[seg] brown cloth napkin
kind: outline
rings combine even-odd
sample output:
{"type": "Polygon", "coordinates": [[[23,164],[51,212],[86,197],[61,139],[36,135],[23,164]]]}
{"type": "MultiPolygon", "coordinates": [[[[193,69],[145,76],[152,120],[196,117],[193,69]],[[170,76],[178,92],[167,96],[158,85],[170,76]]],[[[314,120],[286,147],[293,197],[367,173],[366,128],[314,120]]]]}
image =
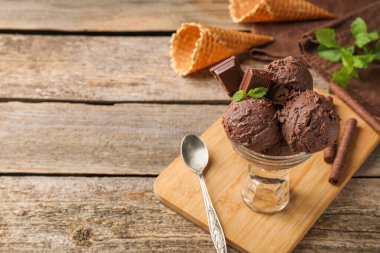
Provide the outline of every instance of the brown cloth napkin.
{"type": "MultiPolygon", "coordinates": [[[[277,23],[256,23],[253,25],[252,32],[271,36],[275,38],[275,41],[265,46],[252,49],[250,53],[253,59],[270,61],[275,59],[282,58],[290,55],[295,57],[299,57],[300,53],[297,42],[305,33],[327,24],[330,20],[317,20],[313,21],[308,20],[304,21],[293,21],[277,23]]],[[[364,6],[377,1],[378,0],[310,0],[312,3],[329,11],[340,17],[348,13],[359,9],[364,6]]]]}
{"type": "MultiPolygon", "coordinates": [[[[344,90],[347,93],[358,102],[364,106],[367,111],[378,117],[380,116],[380,62],[373,62],[368,69],[363,70],[359,70],[360,79],[352,78],[349,83],[348,88],[344,90]]],[[[353,44],[354,40],[350,30],[351,23],[355,18],[360,17],[365,20],[369,31],[378,30],[380,27],[380,1],[377,1],[338,19],[328,23],[323,27],[330,27],[336,30],[338,44],[343,45],[353,44]]],[[[318,55],[317,48],[318,44],[315,38],[314,31],[311,31],[303,36],[303,37],[299,42],[300,49],[302,54],[302,59],[306,61],[310,66],[323,76],[326,80],[331,80],[332,74],[341,68],[341,63],[334,63],[323,59],[318,55]]]]}

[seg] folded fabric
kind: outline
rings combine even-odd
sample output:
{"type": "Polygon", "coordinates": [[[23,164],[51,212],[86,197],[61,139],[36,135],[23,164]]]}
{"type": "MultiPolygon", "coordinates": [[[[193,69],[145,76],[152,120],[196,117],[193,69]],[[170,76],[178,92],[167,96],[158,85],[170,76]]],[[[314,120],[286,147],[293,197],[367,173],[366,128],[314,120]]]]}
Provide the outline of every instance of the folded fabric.
{"type": "MultiPolygon", "coordinates": [[[[344,91],[362,105],[368,112],[372,113],[374,117],[380,117],[380,87],[379,83],[380,79],[380,62],[374,62],[366,69],[359,70],[360,79],[354,78],[351,79],[348,86],[344,91]]],[[[380,1],[377,1],[358,10],[331,22],[325,25],[325,27],[330,27],[336,30],[337,42],[340,45],[354,44],[354,40],[350,30],[351,22],[358,17],[364,18],[369,31],[380,29],[380,1]]],[[[318,44],[315,38],[315,31],[311,31],[303,36],[303,37],[299,42],[300,49],[302,54],[302,58],[314,69],[326,79],[331,81],[333,73],[340,69],[342,67],[341,63],[330,62],[320,57],[317,51],[318,44]]]]}
{"type": "MultiPolygon", "coordinates": [[[[300,57],[300,52],[298,46],[298,41],[302,36],[305,33],[327,24],[330,20],[314,20],[298,21],[275,23],[255,23],[252,28],[252,33],[265,34],[274,37],[275,41],[267,45],[252,49],[251,52],[251,58],[259,60],[272,60],[285,57],[291,55],[295,57],[300,57]]],[[[335,14],[339,17],[341,17],[348,13],[359,9],[376,1],[372,0],[316,0],[311,0],[309,1],[335,14]]]]}

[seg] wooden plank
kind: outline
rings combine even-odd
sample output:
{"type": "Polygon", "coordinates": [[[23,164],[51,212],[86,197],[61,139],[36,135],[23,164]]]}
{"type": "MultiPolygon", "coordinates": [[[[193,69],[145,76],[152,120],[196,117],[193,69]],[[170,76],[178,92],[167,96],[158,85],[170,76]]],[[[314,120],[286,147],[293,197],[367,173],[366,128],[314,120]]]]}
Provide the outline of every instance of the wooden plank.
{"type": "MultiPolygon", "coordinates": [[[[226,102],[229,98],[212,77],[207,70],[202,71],[186,78],[176,76],[169,63],[169,37],[99,37],[77,36],[50,36],[0,35],[0,99],[46,100],[116,102],[127,101],[222,101],[226,102]]],[[[321,77],[314,74],[316,87],[326,87],[325,83],[321,77]]],[[[245,59],[244,63],[262,67],[265,64],[245,59]]]]}
{"type": "Polygon", "coordinates": [[[367,159],[355,175],[355,176],[370,177],[379,177],[380,167],[380,145],[377,146],[377,147],[367,159]]]}
{"type": "MultiPolygon", "coordinates": [[[[0,213],[0,252],[9,252],[137,252],[215,252],[212,243],[207,233],[159,203],[153,194],[152,189],[154,178],[86,177],[36,177],[1,176],[0,181],[0,194],[1,198],[0,213]]],[[[380,208],[378,199],[380,198],[380,179],[353,179],[301,242],[294,252],[317,252],[321,253],[348,252],[376,252],[380,251],[379,233],[380,229],[379,224],[380,208]]],[[[229,252],[237,252],[230,249],[229,252]]]]}
{"type": "Polygon", "coordinates": [[[28,103],[10,102],[0,104],[0,117],[2,121],[0,128],[0,173],[20,172],[33,173],[73,173],[118,174],[158,174],[172,159],[178,155],[180,142],[184,134],[192,132],[200,134],[225,111],[225,106],[199,105],[128,104],[119,104],[112,106],[103,106],[61,103],[28,103]]]}
{"type": "MultiPolygon", "coordinates": [[[[236,153],[225,134],[220,119],[216,122],[202,134],[203,139],[207,145],[211,161],[205,176],[209,192],[225,234],[228,244],[244,252],[291,252],[336,197],[380,141],[379,135],[340,100],[334,97],[334,103],[338,114],[344,123],[350,117],[358,118],[358,129],[353,147],[348,159],[345,176],[337,186],[331,185],[328,180],[332,165],[324,163],[322,152],[313,155],[305,162],[290,170],[290,201],[285,210],[274,215],[267,215],[254,212],[241,201],[241,185],[247,176],[247,161],[236,153]]],[[[164,204],[203,228],[208,229],[207,218],[201,192],[198,188],[199,180],[197,176],[189,170],[179,156],[156,178],[154,190],[156,195],[164,204]]]]}
{"type": "Polygon", "coordinates": [[[61,1],[54,1],[42,0],[37,2],[29,0],[16,1],[2,0],[0,3],[1,7],[0,12],[0,29],[54,30],[75,31],[108,31],[121,32],[144,31],[174,31],[184,22],[197,22],[211,24],[217,26],[229,28],[249,30],[249,25],[234,24],[229,16],[228,5],[228,1],[221,1],[185,0],[180,2],[173,0],[164,1],[144,0],[145,1],[121,0],[106,1],[98,0],[85,0],[77,1],[73,0],[61,1]]]}
{"type": "MultiPolygon", "coordinates": [[[[227,107],[223,105],[174,105],[152,104],[120,104],[112,106],[105,106],[63,103],[29,103],[9,102],[0,104],[0,117],[2,121],[0,128],[0,173],[74,173],[117,174],[152,174],[156,175],[178,155],[180,142],[183,136],[188,133],[201,133],[215,121],[227,107]]],[[[358,173],[362,176],[380,176],[380,146],[358,173]]]]}

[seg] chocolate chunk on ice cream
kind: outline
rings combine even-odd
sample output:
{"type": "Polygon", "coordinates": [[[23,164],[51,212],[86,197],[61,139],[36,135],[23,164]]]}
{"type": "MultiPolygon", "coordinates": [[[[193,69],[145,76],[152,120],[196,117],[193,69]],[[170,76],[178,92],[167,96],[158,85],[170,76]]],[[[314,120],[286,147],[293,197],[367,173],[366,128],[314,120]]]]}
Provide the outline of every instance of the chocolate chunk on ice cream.
{"type": "Polygon", "coordinates": [[[335,111],[332,103],[325,97],[314,92],[314,91],[309,90],[302,93],[286,104],[279,114],[279,120],[282,124],[282,134],[293,152],[306,152],[311,153],[320,151],[329,146],[334,144],[339,134],[339,118],[335,111]]]}
{"type": "Polygon", "coordinates": [[[224,129],[227,135],[231,140],[257,152],[261,152],[268,149],[276,143],[281,138],[281,134],[274,106],[270,100],[264,98],[260,99],[253,99],[249,98],[239,102],[231,102],[223,116],[223,123],[224,129]]]}
{"type": "Polygon", "coordinates": [[[215,79],[217,79],[219,83],[224,89],[230,97],[233,96],[234,93],[239,90],[239,87],[243,77],[243,72],[237,59],[235,56],[232,56],[216,65],[211,68],[210,69],[211,74],[213,75],[215,79]]]}
{"type": "Polygon", "coordinates": [[[286,102],[292,99],[293,91],[304,91],[313,89],[313,81],[312,77],[305,64],[301,60],[293,58],[292,56],[288,56],[288,57],[271,62],[269,65],[265,66],[265,68],[274,73],[272,80],[276,83],[270,90],[268,96],[276,104],[285,105],[286,102]]]}
{"type": "Polygon", "coordinates": [[[240,85],[239,90],[243,90],[248,93],[250,89],[253,89],[259,87],[270,88],[273,83],[272,78],[273,78],[273,74],[271,71],[260,69],[255,68],[247,67],[244,73],[244,75],[242,81],[240,85]]]}

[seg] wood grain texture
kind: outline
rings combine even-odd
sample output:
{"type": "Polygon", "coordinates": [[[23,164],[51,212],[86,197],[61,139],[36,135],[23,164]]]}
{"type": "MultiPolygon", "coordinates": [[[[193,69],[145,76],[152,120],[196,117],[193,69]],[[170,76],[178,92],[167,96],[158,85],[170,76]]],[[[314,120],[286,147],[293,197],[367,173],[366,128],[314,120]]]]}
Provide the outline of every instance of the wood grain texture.
{"type": "MultiPolygon", "coordinates": [[[[226,109],[226,105],[174,105],[152,104],[122,104],[107,106],[61,103],[29,103],[9,102],[0,104],[0,117],[2,121],[0,128],[0,165],[0,173],[55,173],[126,174],[151,174],[156,175],[179,154],[179,144],[184,134],[191,133],[200,134],[212,124],[226,109]]],[[[358,173],[361,176],[380,176],[380,149],[378,148],[358,173]]]]}
{"type": "MultiPolygon", "coordinates": [[[[225,135],[220,119],[216,122],[202,134],[203,139],[207,145],[210,156],[210,162],[205,177],[209,192],[225,234],[227,243],[231,246],[244,252],[291,252],[332,202],[379,142],[380,138],[375,131],[371,128],[340,100],[334,97],[334,103],[338,114],[343,122],[352,117],[358,118],[358,130],[347,161],[344,175],[339,185],[333,186],[328,182],[331,166],[323,161],[323,153],[321,152],[315,154],[305,162],[290,170],[290,201],[285,210],[274,215],[267,215],[254,212],[241,201],[241,185],[247,176],[247,161],[236,153],[225,135]]],[[[196,175],[187,168],[179,156],[156,179],[154,188],[156,196],[166,205],[204,229],[208,228],[203,199],[198,188],[199,180],[196,175]]]]}
{"type": "MultiPolygon", "coordinates": [[[[100,37],[76,36],[0,35],[0,99],[42,100],[47,101],[55,100],[96,102],[149,101],[190,101],[194,102],[211,101],[222,101],[227,102],[229,98],[206,69],[187,78],[177,76],[170,66],[169,51],[169,37],[100,37]]],[[[312,71],[317,88],[327,87],[323,79],[312,71]]],[[[263,66],[265,63],[244,59],[244,65],[263,66]]]]}
{"type": "MultiPolygon", "coordinates": [[[[215,252],[207,233],[160,204],[153,194],[153,178],[137,177],[78,177],[0,176],[0,252],[215,252]]],[[[178,144],[183,134],[190,132],[201,133],[224,111],[225,106],[190,105],[126,104],[114,106],[102,106],[61,103],[0,103],[0,153],[0,173],[16,172],[122,174],[156,174],[178,154],[178,144]]],[[[169,37],[111,37],[11,35],[0,35],[0,100],[72,101],[109,103],[129,101],[142,102],[148,101],[183,102],[226,102],[228,98],[208,73],[203,71],[187,79],[177,77],[170,67],[168,53],[169,37]]],[[[249,26],[232,24],[227,8],[228,1],[142,1],[100,0],[62,1],[0,0],[0,29],[12,29],[78,31],[110,31],[120,32],[143,31],[174,31],[182,22],[193,21],[224,27],[249,30],[249,26]]],[[[380,252],[379,237],[379,179],[353,179],[296,248],[294,252],[380,252]]],[[[378,147],[358,172],[357,176],[380,177],[380,147],[378,147]]],[[[313,73],[316,85],[325,88],[324,80],[313,73]]],[[[255,66],[263,66],[260,62],[244,61],[255,66]]]]}
{"type": "Polygon", "coordinates": [[[0,173],[20,172],[33,173],[79,173],[112,174],[157,174],[179,154],[179,145],[183,136],[188,133],[201,133],[225,111],[225,106],[197,105],[128,104],[121,104],[110,106],[100,106],[79,104],[57,103],[36,103],[32,104],[15,102],[0,103],[0,117],[2,121],[0,128],[0,165],[0,173]]]}
{"type": "MultiPolygon", "coordinates": [[[[201,133],[215,121],[224,112],[226,105],[170,105],[148,104],[121,104],[110,106],[106,106],[60,103],[29,103],[9,102],[0,104],[0,116],[2,120],[0,124],[0,154],[0,173],[61,173],[152,174],[156,175],[178,155],[179,144],[183,136],[188,133],[201,133]]],[[[380,149],[378,148],[358,173],[361,176],[380,176],[380,149]]]]}
{"type": "Polygon", "coordinates": [[[363,164],[359,170],[355,175],[358,176],[369,177],[373,176],[374,177],[378,177],[380,176],[379,171],[380,173],[380,145],[377,146],[377,147],[367,159],[363,164]]]}
{"type": "MultiPolygon", "coordinates": [[[[0,194],[2,202],[0,206],[0,252],[7,252],[117,252],[215,252],[208,234],[158,202],[152,193],[153,178],[55,177],[16,177],[0,176],[0,194]]],[[[380,180],[368,179],[353,179],[296,248],[294,252],[317,252],[321,253],[350,252],[378,252],[380,248],[379,233],[380,229],[379,216],[380,180]]]]}
{"type": "Polygon", "coordinates": [[[249,30],[250,25],[234,24],[229,15],[228,7],[229,3],[225,0],[191,0],[177,1],[173,0],[161,1],[147,0],[141,1],[125,0],[114,0],[110,1],[98,0],[85,0],[77,1],[73,0],[61,1],[55,0],[51,1],[47,0],[36,1],[28,0],[17,1],[3,0],[0,3],[2,7],[0,11],[0,28],[5,29],[55,30],[76,31],[115,31],[119,32],[142,31],[174,31],[184,22],[197,22],[229,28],[249,30]]]}

